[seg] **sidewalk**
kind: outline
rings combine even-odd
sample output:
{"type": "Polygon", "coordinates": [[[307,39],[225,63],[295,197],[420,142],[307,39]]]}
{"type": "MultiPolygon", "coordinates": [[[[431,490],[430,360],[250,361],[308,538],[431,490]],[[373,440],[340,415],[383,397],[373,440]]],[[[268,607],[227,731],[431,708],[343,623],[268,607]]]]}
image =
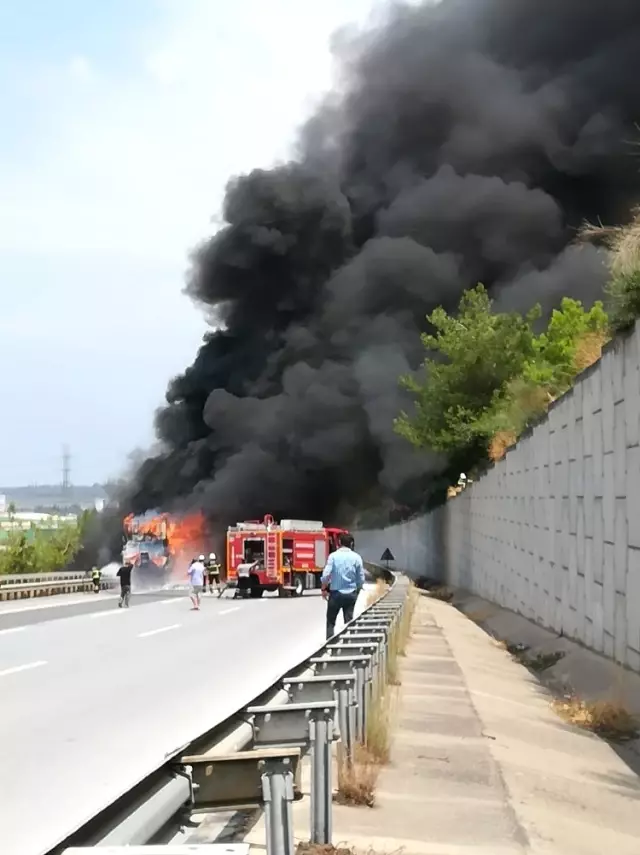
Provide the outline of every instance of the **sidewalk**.
{"type": "MultiPolygon", "coordinates": [[[[380,772],[375,809],[333,806],[334,844],[352,847],[364,855],[555,855],[599,855],[609,851],[621,855],[637,855],[640,851],[640,781],[607,743],[563,724],[549,707],[549,696],[529,673],[500,648],[479,628],[449,604],[421,596],[414,620],[413,637],[402,665],[401,696],[391,764],[380,772]]],[[[308,839],[309,803],[307,799],[295,805],[296,839],[308,839]]],[[[264,828],[261,821],[245,838],[254,853],[264,852],[264,828]]]]}

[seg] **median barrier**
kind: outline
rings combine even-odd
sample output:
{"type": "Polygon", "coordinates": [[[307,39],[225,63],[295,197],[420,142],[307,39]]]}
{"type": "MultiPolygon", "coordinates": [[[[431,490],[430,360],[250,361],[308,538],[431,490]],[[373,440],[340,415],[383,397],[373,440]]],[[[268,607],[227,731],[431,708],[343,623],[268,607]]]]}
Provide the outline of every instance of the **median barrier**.
{"type": "MultiPolygon", "coordinates": [[[[84,571],[41,574],[17,574],[0,576],[0,601],[47,596],[58,594],[93,591],[93,583],[84,571]]],[[[101,580],[101,590],[107,590],[115,586],[115,580],[110,578],[101,580]]]]}
{"type": "MultiPolygon", "coordinates": [[[[338,743],[341,759],[348,765],[353,764],[356,743],[366,743],[367,717],[376,694],[374,688],[386,682],[389,651],[407,603],[409,584],[407,578],[395,574],[387,591],[309,657],[288,672],[234,716],[174,755],[161,770],[155,770],[146,799],[137,787],[129,802],[124,795],[117,810],[105,810],[108,820],[93,818],[89,840],[82,829],[48,855],[79,855],[112,846],[130,847],[147,843],[173,822],[183,827],[192,815],[204,812],[259,807],[265,814],[267,855],[294,855],[292,802],[301,799],[301,764],[308,756],[310,764],[309,842],[323,846],[332,844],[333,744],[338,743]]],[[[169,855],[170,849],[154,843],[153,855],[169,855]]],[[[212,853],[217,851],[217,844],[208,844],[212,853]]]]}

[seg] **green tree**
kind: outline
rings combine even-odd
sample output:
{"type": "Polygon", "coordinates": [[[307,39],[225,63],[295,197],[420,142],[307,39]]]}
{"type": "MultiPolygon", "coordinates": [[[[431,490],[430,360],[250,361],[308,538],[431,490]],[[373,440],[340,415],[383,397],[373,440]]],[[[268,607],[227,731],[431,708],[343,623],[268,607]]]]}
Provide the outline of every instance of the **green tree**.
{"type": "Polygon", "coordinates": [[[546,387],[553,398],[566,391],[571,385],[577,374],[586,367],[592,356],[598,357],[608,334],[609,320],[601,301],[597,301],[590,310],[586,311],[580,301],[565,297],[561,302],[560,308],[553,311],[546,330],[534,339],[535,358],[525,365],[524,379],[538,386],[546,387]]]}
{"type": "Polygon", "coordinates": [[[524,317],[516,313],[493,313],[491,300],[481,284],[462,296],[456,317],[439,307],[427,319],[435,329],[435,334],[425,334],[422,338],[427,354],[423,367],[423,380],[404,376],[400,382],[415,396],[415,415],[411,419],[404,411],[395,422],[396,431],[419,447],[466,457],[473,451],[476,462],[488,452],[493,459],[501,455],[531,421],[542,414],[553,399],[567,390],[578,373],[598,358],[608,334],[608,318],[600,301],[587,312],[580,301],[564,297],[559,309],[553,311],[546,329],[536,336],[532,325],[541,313],[537,305],[524,317]],[[491,447],[496,438],[500,439],[500,453],[491,447]]]}
{"type": "Polygon", "coordinates": [[[539,307],[535,307],[524,317],[516,313],[492,313],[492,303],[483,285],[463,293],[456,316],[449,315],[441,306],[427,317],[436,334],[423,333],[422,342],[429,354],[422,365],[423,380],[410,376],[401,377],[401,384],[415,396],[415,415],[412,419],[406,412],[401,413],[395,423],[396,431],[418,447],[447,452],[471,447],[487,437],[488,424],[486,418],[508,395],[509,383],[522,375],[525,365],[533,361],[536,355],[532,323],[539,315],[539,307]]]}
{"type": "Polygon", "coordinates": [[[4,545],[5,547],[0,553],[0,573],[12,574],[23,573],[37,573],[52,572],[64,569],[74,557],[80,546],[80,527],[73,523],[63,523],[56,529],[46,529],[32,525],[28,532],[23,530],[10,531],[4,545]]]}

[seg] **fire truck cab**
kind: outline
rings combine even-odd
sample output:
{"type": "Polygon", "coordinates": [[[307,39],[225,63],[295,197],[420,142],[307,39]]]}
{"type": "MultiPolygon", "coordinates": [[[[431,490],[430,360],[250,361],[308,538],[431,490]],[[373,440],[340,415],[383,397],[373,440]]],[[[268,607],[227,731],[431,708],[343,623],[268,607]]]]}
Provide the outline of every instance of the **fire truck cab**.
{"type": "Polygon", "coordinates": [[[289,519],[276,523],[271,515],[266,515],[264,520],[240,522],[228,528],[226,543],[227,584],[238,589],[243,595],[258,598],[266,591],[272,592],[277,591],[280,596],[301,596],[305,590],[319,588],[321,575],[329,554],[338,548],[340,534],[349,532],[343,529],[325,527],[321,521],[289,519]]]}

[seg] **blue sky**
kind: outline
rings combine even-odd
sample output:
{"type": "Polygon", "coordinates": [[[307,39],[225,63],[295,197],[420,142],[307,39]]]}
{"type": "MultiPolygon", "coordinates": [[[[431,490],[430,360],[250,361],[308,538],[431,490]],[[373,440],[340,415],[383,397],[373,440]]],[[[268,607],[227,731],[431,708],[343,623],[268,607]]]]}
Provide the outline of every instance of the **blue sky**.
{"type": "Polygon", "coordinates": [[[62,443],[71,445],[74,483],[92,483],[120,473],[130,452],[153,442],[152,419],[170,378],[192,360],[206,326],[202,315],[181,292],[188,249],[213,230],[228,176],[287,157],[296,128],[333,81],[329,40],[336,27],[366,20],[373,0],[326,0],[323,4],[281,0],[110,0],[98,4],[80,0],[0,0],[0,402],[0,485],[58,481],[62,443]]]}

